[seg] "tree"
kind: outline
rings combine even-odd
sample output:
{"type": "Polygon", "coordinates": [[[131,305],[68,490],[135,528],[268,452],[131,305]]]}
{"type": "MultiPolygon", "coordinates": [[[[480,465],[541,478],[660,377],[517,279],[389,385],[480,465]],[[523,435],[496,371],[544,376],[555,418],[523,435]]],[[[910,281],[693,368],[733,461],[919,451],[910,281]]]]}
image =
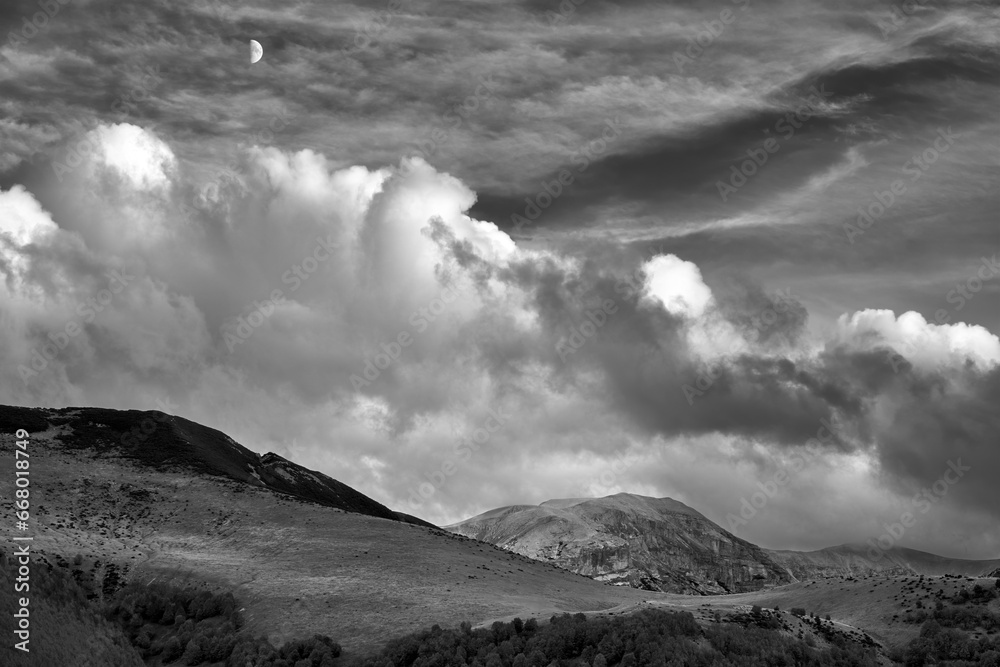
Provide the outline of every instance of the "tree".
{"type": "Polygon", "coordinates": [[[594,658],[592,665],[592,667],[607,667],[607,661],[605,657],[602,653],[598,653],[594,658]]]}
{"type": "Polygon", "coordinates": [[[933,619],[928,619],[923,625],[920,632],[920,636],[929,638],[937,636],[941,631],[942,629],[939,623],[933,619]]]}
{"type": "Polygon", "coordinates": [[[790,610],[792,614],[798,617],[802,617],[806,615],[806,609],[799,607],[794,607],[790,610]]]}
{"type": "Polygon", "coordinates": [[[186,665],[197,665],[204,661],[206,657],[204,647],[205,642],[207,641],[204,635],[200,633],[195,636],[187,643],[183,656],[183,660],[186,665]]]}
{"type": "Polygon", "coordinates": [[[184,650],[177,637],[172,637],[164,644],[161,656],[163,664],[171,663],[183,654],[184,650]]]}

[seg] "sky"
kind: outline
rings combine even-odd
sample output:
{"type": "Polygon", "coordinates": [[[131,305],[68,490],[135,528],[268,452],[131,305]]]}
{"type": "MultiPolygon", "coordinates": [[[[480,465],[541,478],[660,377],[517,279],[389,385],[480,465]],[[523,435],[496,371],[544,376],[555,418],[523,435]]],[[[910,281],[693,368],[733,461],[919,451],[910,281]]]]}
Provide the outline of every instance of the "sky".
{"type": "Polygon", "coordinates": [[[742,538],[770,548],[811,549],[875,539],[955,557],[1000,558],[1000,229],[999,10],[992,2],[653,2],[588,0],[323,2],[55,1],[14,0],[0,7],[0,404],[164,410],[222,430],[244,445],[320,470],[391,507],[445,525],[499,506],[626,492],[678,499],[742,538]],[[263,44],[263,60],[249,64],[249,39],[263,44]]]}

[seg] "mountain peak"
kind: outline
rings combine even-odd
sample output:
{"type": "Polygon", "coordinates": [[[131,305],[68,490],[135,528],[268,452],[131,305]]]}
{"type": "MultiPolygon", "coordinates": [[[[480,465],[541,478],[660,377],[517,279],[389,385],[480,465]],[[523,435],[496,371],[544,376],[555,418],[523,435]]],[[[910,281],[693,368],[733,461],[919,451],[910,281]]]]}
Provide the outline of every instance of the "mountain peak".
{"type": "Polygon", "coordinates": [[[658,498],[628,493],[620,493],[599,498],[576,498],[554,499],[535,505],[520,505],[498,508],[445,528],[456,533],[482,540],[535,559],[557,563],[565,568],[609,583],[653,590],[699,594],[741,592],[791,581],[790,576],[761,549],[729,533],[683,503],[670,498],[658,498]]]}

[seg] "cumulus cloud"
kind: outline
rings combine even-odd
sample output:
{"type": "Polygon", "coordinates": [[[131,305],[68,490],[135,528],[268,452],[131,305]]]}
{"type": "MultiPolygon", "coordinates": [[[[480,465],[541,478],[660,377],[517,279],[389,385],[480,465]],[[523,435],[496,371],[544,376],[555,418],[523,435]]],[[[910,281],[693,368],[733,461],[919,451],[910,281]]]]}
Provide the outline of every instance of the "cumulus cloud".
{"type": "Polygon", "coordinates": [[[704,284],[699,268],[694,264],[683,260],[673,255],[661,255],[653,258],[643,266],[646,277],[646,295],[658,301],[668,312],[688,318],[696,318],[701,317],[712,301],[712,291],[704,284]]]}
{"type": "MultiPolygon", "coordinates": [[[[0,246],[5,287],[1,293],[2,402],[52,405],[85,403],[149,409],[168,396],[186,416],[223,429],[252,448],[290,455],[397,508],[443,523],[498,504],[614,488],[678,495],[723,510],[727,491],[707,500],[675,470],[692,470],[691,478],[720,484],[724,466],[695,473],[694,446],[753,469],[767,452],[778,460],[803,447],[827,423],[837,432],[822,439],[821,462],[864,459],[869,465],[842,478],[901,494],[933,477],[959,438],[961,454],[992,466],[998,426],[986,407],[996,399],[1000,342],[982,326],[928,324],[919,314],[868,310],[843,316],[832,331],[807,335],[805,306],[793,295],[772,293],[753,285],[716,295],[697,263],[667,252],[620,271],[556,249],[521,248],[495,224],[469,215],[477,194],[458,178],[413,157],[383,168],[343,167],[318,151],[252,147],[241,155],[238,176],[210,189],[187,171],[166,141],[135,125],[100,126],[91,135],[98,147],[79,169],[33,194],[22,186],[0,192],[0,246]],[[605,462],[625,450],[643,460],[609,485],[597,477],[605,462]],[[588,322],[596,323],[573,354],[559,356],[557,345],[588,322]]],[[[986,484],[972,481],[955,496],[976,511],[995,513],[986,484]]]]}
{"type": "Polygon", "coordinates": [[[1000,364],[1000,340],[984,327],[960,322],[953,324],[929,324],[920,313],[910,311],[896,316],[891,310],[866,310],[838,318],[833,340],[853,349],[870,351],[881,346],[897,350],[904,355],[907,361],[926,371],[960,367],[968,361],[984,372],[1000,364]]]}

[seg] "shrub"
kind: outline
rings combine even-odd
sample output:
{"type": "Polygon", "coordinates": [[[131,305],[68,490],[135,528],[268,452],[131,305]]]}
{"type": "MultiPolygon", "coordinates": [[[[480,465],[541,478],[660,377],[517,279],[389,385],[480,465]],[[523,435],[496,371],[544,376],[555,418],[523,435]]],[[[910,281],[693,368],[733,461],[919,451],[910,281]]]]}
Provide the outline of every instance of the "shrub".
{"type": "Polygon", "coordinates": [[[184,649],[177,637],[173,637],[165,642],[161,655],[161,659],[164,664],[172,662],[183,655],[184,649]]]}

